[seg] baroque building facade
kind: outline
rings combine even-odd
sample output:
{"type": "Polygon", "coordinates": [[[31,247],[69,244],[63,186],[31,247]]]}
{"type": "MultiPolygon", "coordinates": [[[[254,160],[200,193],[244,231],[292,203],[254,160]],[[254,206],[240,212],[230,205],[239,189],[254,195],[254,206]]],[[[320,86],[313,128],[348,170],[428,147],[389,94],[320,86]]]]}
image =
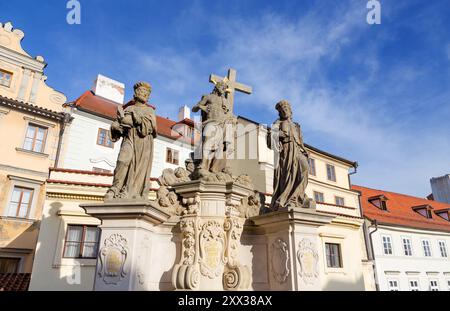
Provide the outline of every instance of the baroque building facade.
{"type": "Polygon", "coordinates": [[[377,288],[382,291],[450,291],[450,262],[448,246],[450,242],[450,222],[449,218],[450,204],[443,203],[402,194],[359,186],[353,186],[352,189],[361,193],[361,202],[365,218],[370,256],[375,262],[377,288]]]}
{"type": "Polygon", "coordinates": [[[33,57],[23,50],[21,42],[24,37],[24,32],[18,29],[14,29],[10,22],[4,24],[0,23],[0,137],[2,144],[0,159],[0,273],[31,273],[33,259],[45,197],[45,182],[47,178],[49,167],[56,166],[60,156],[60,138],[70,118],[65,114],[62,106],[66,101],[65,95],[47,86],[44,69],[47,65],[42,56],[33,57]]]}

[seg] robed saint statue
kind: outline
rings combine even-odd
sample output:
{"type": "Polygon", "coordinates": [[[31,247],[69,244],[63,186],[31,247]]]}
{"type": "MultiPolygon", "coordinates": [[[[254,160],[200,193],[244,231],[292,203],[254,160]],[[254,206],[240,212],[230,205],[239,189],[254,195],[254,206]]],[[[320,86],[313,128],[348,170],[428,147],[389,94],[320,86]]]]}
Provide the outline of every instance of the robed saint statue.
{"type": "Polygon", "coordinates": [[[305,194],[305,190],[308,183],[309,165],[309,156],[304,144],[300,125],[292,120],[292,111],[290,103],[286,99],[277,103],[276,108],[279,114],[279,119],[275,121],[270,132],[269,137],[270,144],[275,153],[275,157],[274,188],[270,210],[274,211],[298,207],[311,208],[315,208],[315,202],[305,194]]]}
{"type": "Polygon", "coordinates": [[[155,109],[147,103],[151,92],[151,87],[149,83],[143,82],[139,82],[134,85],[134,96],[133,100],[123,106],[119,106],[117,112],[117,119],[112,123],[110,133],[112,142],[116,142],[122,138],[122,142],[116,165],[112,187],[107,192],[105,196],[105,200],[123,199],[138,200],[147,200],[149,191],[153,154],[154,139],[157,135],[157,126],[156,122],[155,109]]]}

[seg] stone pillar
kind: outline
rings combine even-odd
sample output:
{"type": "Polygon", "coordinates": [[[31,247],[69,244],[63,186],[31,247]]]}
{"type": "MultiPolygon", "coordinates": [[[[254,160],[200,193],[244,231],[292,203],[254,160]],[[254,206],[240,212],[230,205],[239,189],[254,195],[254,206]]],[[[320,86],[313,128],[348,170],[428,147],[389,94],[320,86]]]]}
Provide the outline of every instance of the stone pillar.
{"type": "Polygon", "coordinates": [[[242,203],[242,199],[248,197],[253,190],[232,182],[226,183],[207,183],[200,181],[193,181],[172,186],[177,194],[181,196],[186,209],[180,221],[182,241],[181,257],[179,263],[175,265],[172,275],[172,282],[175,289],[190,290],[244,290],[249,289],[251,281],[250,269],[246,266],[240,264],[238,257],[239,245],[245,219],[241,217],[238,208],[242,203]]]}
{"type": "Polygon", "coordinates": [[[323,214],[313,209],[295,208],[296,209],[275,212],[251,218],[257,229],[266,237],[268,262],[268,267],[270,290],[291,290],[295,291],[314,290],[322,290],[323,286],[320,266],[323,260],[319,254],[321,247],[318,231],[319,227],[331,222],[334,216],[323,214]]]}
{"type": "Polygon", "coordinates": [[[173,240],[173,228],[178,220],[171,222],[169,214],[149,202],[115,202],[98,204],[80,205],[88,214],[101,220],[101,236],[96,271],[94,291],[124,291],[172,289],[170,285],[170,277],[167,277],[164,283],[164,274],[172,267],[176,257],[176,245],[173,240]]]}

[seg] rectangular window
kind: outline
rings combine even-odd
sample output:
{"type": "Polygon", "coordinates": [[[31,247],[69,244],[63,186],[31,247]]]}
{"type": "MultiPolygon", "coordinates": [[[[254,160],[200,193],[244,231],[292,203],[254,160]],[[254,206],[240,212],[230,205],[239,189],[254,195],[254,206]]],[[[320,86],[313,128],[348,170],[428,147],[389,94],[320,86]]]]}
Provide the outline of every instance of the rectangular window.
{"type": "Polygon", "coordinates": [[[95,226],[69,225],[67,231],[65,242],[64,253],[64,258],[97,258],[97,253],[99,243],[100,229],[95,226]]]}
{"type": "Polygon", "coordinates": [[[7,87],[10,87],[11,85],[11,84],[13,73],[0,69],[0,85],[7,87]]]}
{"type": "Polygon", "coordinates": [[[418,281],[416,280],[410,280],[409,283],[410,287],[410,291],[418,291],[420,290],[418,281]]]}
{"type": "Polygon", "coordinates": [[[316,176],[316,172],[315,159],[309,158],[309,174],[315,176],[316,176]]]}
{"type": "Polygon", "coordinates": [[[29,216],[34,190],[26,188],[20,187],[15,186],[14,188],[9,206],[8,216],[11,217],[22,218],[26,218],[29,216]]]}
{"type": "Polygon", "coordinates": [[[33,124],[29,123],[27,128],[23,149],[41,153],[44,151],[45,141],[47,134],[47,128],[33,124]]]}
{"type": "Polygon", "coordinates": [[[430,280],[429,285],[430,292],[431,291],[439,291],[439,287],[438,282],[437,280],[430,280]]]}
{"type": "Polygon", "coordinates": [[[327,176],[328,180],[332,181],[336,181],[335,167],[332,165],[328,164],[326,165],[327,171],[327,176]]]}
{"type": "Polygon", "coordinates": [[[335,196],[335,204],[339,206],[345,206],[345,199],[342,197],[335,196]]]}
{"type": "Polygon", "coordinates": [[[412,250],[411,239],[407,238],[403,238],[402,241],[403,241],[404,255],[407,256],[412,256],[412,250]]]}
{"type": "Polygon", "coordinates": [[[107,147],[112,148],[114,147],[114,143],[110,140],[110,131],[105,129],[99,128],[98,133],[97,140],[97,144],[103,146],[107,147]]]}
{"type": "Polygon", "coordinates": [[[422,240],[422,244],[425,258],[426,257],[430,257],[432,256],[431,251],[430,242],[427,240],[422,240]]]}
{"type": "Polygon", "coordinates": [[[383,245],[383,250],[385,255],[392,255],[393,253],[392,248],[392,244],[391,237],[389,236],[384,236],[382,237],[383,245]]]}
{"type": "Polygon", "coordinates": [[[319,203],[324,203],[324,195],[323,193],[314,191],[314,200],[319,203]]]}
{"type": "Polygon", "coordinates": [[[178,165],[179,163],[179,151],[169,148],[167,148],[166,155],[166,162],[171,164],[178,165]]]}
{"type": "Polygon", "coordinates": [[[334,268],[342,268],[342,265],[341,248],[340,244],[332,243],[325,243],[326,252],[327,266],[327,267],[334,268]]]}
{"type": "Polygon", "coordinates": [[[389,291],[399,291],[398,281],[396,280],[388,280],[388,287],[389,291]]]}
{"type": "Polygon", "coordinates": [[[0,273],[18,273],[19,271],[20,258],[14,258],[0,257],[0,273]]]}
{"type": "Polygon", "coordinates": [[[439,241],[439,250],[440,248],[441,257],[445,257],[444,258],[448,257],[447,252],[446,244],[445,241],[439,241]]]}

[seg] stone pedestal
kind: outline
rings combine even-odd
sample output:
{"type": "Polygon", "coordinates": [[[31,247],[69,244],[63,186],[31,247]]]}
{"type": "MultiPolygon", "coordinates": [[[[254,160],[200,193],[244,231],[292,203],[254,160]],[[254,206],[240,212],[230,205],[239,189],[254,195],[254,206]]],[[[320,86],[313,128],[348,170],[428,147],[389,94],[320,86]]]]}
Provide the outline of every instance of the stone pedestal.
{"type": "Polygon", "coordinates": [[[275,212],[251,218],[254,225],[253,231],[265,237],[267,256],[267,269],[269,285],[269,290],[292,290],[296,291],[313,290],[322,290],[323,286],[321,279],[323,270],[320,266],[324,259],[320,257],[321,251],[321,245],[318,232],[318,228],[331,222],[334,216],[328,215],[318,212],[314,209],[294,208],[296,209],[275,212]]]}
{"type": "Polygon", "coordinates": [[[241,185],[232,182],[226,183],[206,183],[198,180],[172,186],[177,194],[182,197],[183,204],[186,208],[180,222],[182,241],[181,257],[179,263],[174,266],[172,277],[173,286],[177,289],[188,290],[250,290],[251,276],[249,267],[240,264],[238,257],[241,236],[245,219],[240,216],[239,208],[243,199],[249,196],[254,191],[241,185]]]}
{"type": "Polygon", "coordinates": [[[164,280],[164,271],[171,266],[170,258],[176,259],[176,245],[173,241],[174,234],[173,229],[178,220],[170,221],[170,215],[151,203],[147,202],[125,202],[121,202],[81,205],[89,215],[98,218],[102,221],[100,246],[97,263],[94,290],[99,291],[127,291],[148,290],[171,289],[170,283],[164,280]],[[164,260],[168,262],[168,267],[163,264],[164,260]]]}
{"type": "Polygon", "coordinates": [[[82,205],[88,214],[100,219],[102,230],[94,290],[250,290],[322,290],[324,285],[321,279],[323,270],[320,266],[324,264],[323,252],[317,228],[331,222],[334,216],[303,208],[275,212],[248,218],[249,204],[248,198],[254,193],[252,189],[238,183],[209,183],[198,181],[174,184],[171,191],[175,191],[180,202],[180,215],[175,215],[170,207],[161,207],[155,202],[122,202],[82,205]]]}

